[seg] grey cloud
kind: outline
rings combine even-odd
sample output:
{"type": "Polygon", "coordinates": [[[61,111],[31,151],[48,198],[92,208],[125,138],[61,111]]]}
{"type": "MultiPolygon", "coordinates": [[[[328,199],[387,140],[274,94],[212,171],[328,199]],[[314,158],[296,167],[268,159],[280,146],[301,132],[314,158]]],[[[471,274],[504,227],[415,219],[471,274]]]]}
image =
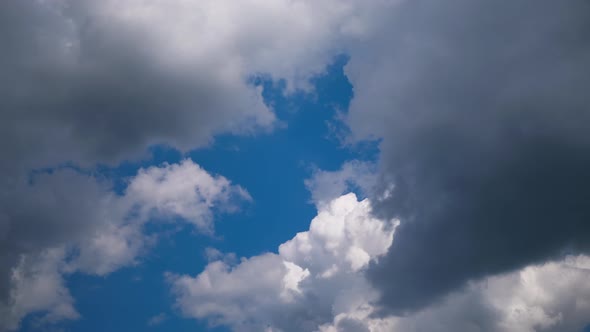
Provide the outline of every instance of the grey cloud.
{"type": "Polygon", "coordinates": [[[337,328],[339,332],[370,332],[369,328],[367,327],[365,323],[359,320],[358,320],[347,318],[348,319],[343,319],[338,323],[337,328]]]}
{"type": "Polygon", "coordinates": [[[33,183],[29,184],[26,178],[20,178],[17,184],[12,187],[4,187],[0,201],[0,267],[0,299],[4,299],[9,296],[11,269],[15,266],[22,255],[41,252],[45,248],[58,247],[69,240],[78,239],[83,235],[91,233],[102,226],[109,219],[109,215],[116,215],[116,205],[111,204],[112,197],[110,193],[108,184],[101,183],[90,177],[68,170],[55,172],[53,175],[42,174],[33,178],[33,183]]]}
{"type": "Polygon", "coordinates": [[[0,82],[0,107],[3,111],[2,132],[2,151],[17,161],[34,158],[35,164],[71,160],[91,162],[113,162],[126,158],[136,157],[150,144],[167,143],[185,150],[208,143],[214,133],[229,130],[246,130],[250,127],[265,126],[272,122],[272,115],[257,96],[255,89],[247,85],[241,72],[227,80],[220,78],[219,69],[206,62],[184,63],[172,52],[168,62],[160,58],[162,51],[150,35],[158,33],[134,26],[123,19],[101,15],[101,7],[90,2],[50,1],[45,3],[9,0],[1,3],[2,26],[0,30],[6,51],[0,58],[0,67],[5,74],[0,82]]]}
{"type": "MultiPolygon", "coordinates": [[[[89,242],[87,250],[80,251],[77,268],[91,273],[100,265],[102,273],[132,261],[143,243],[140,227],[117,228],[125,215],[118,209],[121,203],[106,182],[71,170],[59,170],[34,176],[31,184],[29,174],[35,168],[52,167],[68,161],[91,169],[96,162],[113,164],[142,156],[147,146],[158,143],[168,144],[185,151],[208,143],[214,134],[225,132],[243,133],[272,126],[275,117],[262,101],[259,91],[246,83],[245,70],[230,71],[228,59],[210,52],[203,58],[193,61],[178,57],[178,50],[158,39],[175,22],[164,14],[165,21],[139,24],[130,17],[115,17],[112,2],[53,0],[48,1],[9,0],[0,2],[0,39],[3,47],[0,56],[0,152],[0,280],[0,319],[0,330],[14,326],[28,311],[47,310],[42,304],[27,305],[18,310],[13,294],[15,286],[13,272],[24,257],[33,270],[40,260],[33,259],[54,248],[73,247],[97,234],[105,233],[107,241],[119,241],[128,252],[115,257],[102,257],[100,244],[89,242]]],[[[134,14],[141,2],[129,2],[124,6],[118,4],[116,13],[134,14]]],[[[179,35],[189,40],[207,32],[196,30],[194,36],[181,31],[179,35]]]]}
{"type": "Polygon", "coordinates": [[[447,294],[464,286],[467,282],[587,249],[590,237],[590,96],[590,2],[584,1],[440,1],[419,0],[402,2],[385,21],[382,34],[353,51],[347,71],[356,90],[348,120],[356,137],[382,136],[382,183],[395,185],[389,197],[375,204],[375,213],[388,218],[397,216],[402,221],[388,254],[370,269],[368,277],[382,293],[381,304],[384,312],[400,314],[419,309],[440,300],[447,294]]]}
{"type": "MultiPolygon", "coordinates": [[[[392,232],[381,221],[370,217],[370,203],[366,200],[359,202],[354,194],[347,194],[319,207],[318,215],[312,220],[308,231],[299,233],[290,240],[280,245],[277,254],[267,253],[238,261],[230,262],[223,258],[210,262],[201,273],[195,276],[183,275],[168,275],[178,307],[185,316],[198,319],[205,319],[213,325],[226,325],[234,331],[245,332],[264,331],[315,331],[330,332],[341,331],[354,332],[368,331],[362,320],[367,317],[368,303],[376,295],[364,277],[364,271],[370,261],[386,251],[392,240],[392,232]],[[348,317],[348,313],[362,311],[359,317],[348,317]]],[[[392,331],[380,329],[374,331],[392,331]]]]}
{"type": "MultiPolygon", "coordinates": [[[[344,34],[354,34],[359,25],[349,26],[350,18],[364,14],[336,0],[321,3],[313,1],[180,1],[50,0],[9,0],[0,2],[0,148],[0,250],[0,306],[1,316],[12,310],[10,291],[15,288],[10,277],[22,257],[36,257],[53,248],[74,247],[83,240],[98,234],[99,240],[87,242],[79,251],[76,259],[56,273],[84,272],[106,274],[123,265],[133,263],[143,244],[144,236],[140,226],[121,224],[122,214],[111,216],[109,211],[120,201],[108,187],[92,176],[59,171],[42,175],[33,186],[27,182],[30,171],[70,163],[91,172],[97,163],[115,165],[124,160],[138,160],[152,144],[166,144],[185,152],[209,144],[217,133],[250,134],[272,130],[275,120],[273,110],[264,103],[260,88],[249,83],[252,75],[286,80],[290,92],[302,87],[309,88],[308,78],[322,72],[335,53],[336,43],[344,34]],[[120,245],[120,252],[104,250],[113,243],[120,245]]],[[[148,194],[165,194],[153,188],[146,196],[147,208],[139,211],[146,219],[158,212],[164,218],[180,214],[199,229],[212,231],[212,212],[202,204],[194,206],[188,200],[202,198],[182,193],[174,197],[158,197],[164,200],[182,198],[177,211],[170,211],[148,194]]],[[[229,213],[236,210],[228,200],[249,198],[243,189],[234,190],[227,183],[218,199],[229,213]]],[[[172,184],[148,180],[157,188],[172,184]]],[[[24,310],[14,315],[16,322],[29,312],[24,310]]],[[[24,306],[32,310],[47,310],[42,306],[24,306]]],[[[38,265],[38,259],[28,259],[30,265],[38,265]]],[[[171,190],[192,190],[186,187],[171,190]]]]}

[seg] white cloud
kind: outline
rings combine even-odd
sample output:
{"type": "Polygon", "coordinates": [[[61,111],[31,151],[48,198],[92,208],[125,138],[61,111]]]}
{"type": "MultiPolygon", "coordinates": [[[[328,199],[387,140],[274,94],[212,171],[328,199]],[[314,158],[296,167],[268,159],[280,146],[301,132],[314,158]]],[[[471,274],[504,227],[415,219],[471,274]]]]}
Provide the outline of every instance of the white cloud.
{"type": "Polygon", "coordinates": [[[202,232],[212,232],[212,226],[213,210],[228,211],[236,209],[239,202],[252,200],[248,192],[239,186],[231,185],[230,181],[221,176],[213,176],[188,159],[179,164],[167,165],[163,167],[152,167],[140,170],[130,183],[125,195],[138,210],[139,217],[146,220],[150,217],[171,219],[175,217],[180,218],[193,224],[202,232]]]}
{"type": "MultiPolygon", "coordinates": [[[[163,143],[184,151],[208,145],[215,135],[222,133],[249,134],[272,129],[276,115],[262,100],[261,89],[249,84],[251,77],[262,75],[276,80],[285,79],[290,91],[309,88],[308,79],[321,72],[334,56],[345,50],[339,40],[365,34],[369,29],[368,14],[377,7],[358,0],[276,0],[132,1],[8,0],[0,2],[0,37],[4,51],[0,64],[0,107],[3,111],[0,123],[0,151],[7,162],[0,165],[0,239],[5,242],[0,257],[0,303],[9,298],[10,272],[15,268],[21,255],[38,255],[53,248],[76,247],[77,258],[67,264],[66,270],[105,274],[121,266],[132,264],[145,245],[138,221],[124,217],[129,199],[121,201],[103,181],[66,171],[44,174],[34,186],[27,179],[29,170],[68,163],[91,167],[97,162],[115,164],[123,160],[133,160],[143,155],[147,146],[163,143]],[[88,240],[84,246],[76,245],[82,238],[88,240]]],[[[217,190],[228,190],[227,184],[213,176],[218,187],[207,187],[211,192],[191,192],[189,183],[180,183],[177,178],[158,179],[164,170],[150,169],[141,174],[131,190],[141,206],[137,212],[160,218],[176,217],[186,219],[203,231],[211,229],[211,214],[207,205],[220,203],[211,200],[217,190]],[[198,209],[186,202],[190,198],[201,200],[198,209]],[[174,194],[169,190],[188,190],[189,196],[174,194]]],[[[223,201],[228,193],[245,196],[235,188],[216,197],[223,201]]],[[[177,175],[190,164],[169,171],[169,176],[177,175]]]]}
{"type": "Polygon", "coordinates": [[[309,231],[300,233],[280,246],[277,254],[269,253],[242,260],[238,263],[213,261],[197,277],[168,275],[178,306],[185,316],[209,321],[213,325],[226,325],[239,332],[244,331],[396,332],[430,332],[434,326],[440,332],[466,331],[517,332],[557,331],[578,332],[587,324],[590,313],[590,287],[586,284],[590,274],[590,258],[583,256],[571,256],[562,261],[527,267],[521,270],[477,282],[420,311],[401,317],[375,317],[378,291],[372,288],[365,278],[364,273],[368,263],[384,254],[392,243],[393,229],[370,215],[370,204],[368,200],[358,202],[354,194],[346,194],[323,206],[311,223],[309,231]]]}
{"type": "Polygon", "coordinates": [[[360,14],[358,1],[317,1],[301,0],[293,1],[281,0],[277,1],[243,0],[168,1],[160,0],[147,2],[139,0],[131,0],[122,5],[116,1],[104,1],[91,5],[96,9],[98,18],[116,22],[117,27],[140,35],[157,60],[173,67],[190,68],[207,72],[209,67],[219,69],[215,74],[221,81],[241,84],[243,77],[254,74],[270,74],[277,78],[286,78],[292,85],[299,86],[313,74],[323,71],[324,67],[341,48],[338,40],[356,34],[364,29],[364,23],[357,18],[360,14]]]}
{"type": "MultiPolygon", "coordinates": [[[[46,321],[78,318],[72,299],[63,283],[63,275],[78,272],[99,275],[106,275],[122,267],[137,264],[137,259],[157,239],[143,232],[143,226],[149,222],[179,222],[188,224],[200,231],[213,234],[213,212],[232,212],[239,208],[238,204],[251,199],[245,190],[221,176],[213,176],[188,159],[176,164],[141,169],[130,181],[125,193],[119,197],[108,186],[99,184],[94,178],[67,170],[59,171],[50,176],[43,175],[29,187],[41,201],[45,201],[47,210],[62,208],[61,201],[76,204],[69,210],[61,214],[62,218],[51,221],[56,224],[48,229],[53,230],[59,227],[67,228],[71,233],[63,239],[54,239],[48,234],[48,242],[40,243],[34,239],[37,233],[29,234],[31,243],[40,247],[28,248],[18,248],[21,243],[5,242],[5,246],[15,252],[6,251],[0,259],[19,258],[19,264],[11,270],[12,276],[9,282],[9,295],[7,301],[0,301],[0,330],[10,330],[16,328],[23,317],[31,312],[46,312],[46,321]],[[59,181],[47,183],[48,179],[59,181]]],[[[19,238],[26,239],[24,229],[8,229],[7,239],[11,238],[11,232],[21,232],[19,238]]]]}
{"type": "MultiPolygon", "coordinates": [[[[0,83],[0,107],[5,111],[0,122],[0,152],[9,163],[1,164],[0,223],[0,322],[10,329],[28,312],[49,310],[48,319],[77,317],[71,297],[63,286],[62,274],[77,271],[102,275],[135,262],[150,240],[142,232],[142,225],[150,218],[178,218],[204,231],[212,230],[212,210],[233,210],[232,198],[248,199],[246,193],[223,178],[211,176],[190,162],[144,170],[132,181],[124,197],[119,197],[101,181],[65,170],[43,175],[32,186],[25,175],[32,168],[72,161],[76,163],[115,162],[140,155],[149,144],[166,143],[183,150],[204,146],[221,131],[242,134],[272,128],[276,117],[262,99],[260,89],[248,84],[249,77],[260,74],[287,80],[289,89],[308,88],[308,78],[322,71],[336,53],[348,52],[352,59],[345,70],[356,92],[348,118],[354,137],[396,136],[394,104],[402,112],[407,103],[424,102],[423,90],[413,86],[440,82],[447,88],[449,80],[427,80],[439,59],[460,60],[452,65],[463,69],[462,57],[450,57],[431,36],[420,28],[392,35],[407,22],[393,23],[387,7],[400,1],[323,0],[276,0],[131,1],[5,0],[0,5],[0,36],[5,50],[0,69],[6,73],[0,83]],[[71,250],[76,254],[66,262],[59,252],[71,250]],[[43,295],[33,302],[30,291],[43,295]],[[5,278],[11,285],[5,293],[5,278]]],[[[182,276],[172,278],[180,306],[187,315],[233,326],[237,330],[334,330],[409,331],[424,331],[440,325],[442,330],[476,330],[482,326],[498,331],[575,330],[588,318],[585,257],[525,269],[469,286],[466,291],[453,294],[443,303],[404,318],[369,319],[375,294],[362,275],[368,262],[388,250],[392,231],[370,216],[370,204],[349,195],[335,199],[354,182],[363,188],[365,166],[350,163],[339,172],[320,172],[308,183],[319,211],[308,232],[300,233],[279,248],[279,253],[256,256],[235,265],[229,260],[211,262],[198,277],[182,276]]],[[[535,80],[547,85],[546,91],[554,90],[553,79],[535,80]]],[[[538,40],[538,30],[522,31],[538,40]]],[[[473,59],[488,59],[475,50],[473,59]]],[[[417,108],[431,109],[427,102],[417,108]]],[[[572,128],[585,128],[574,121],[572,128]]]]}
{"type": "Polygon", "coordinates": [[[141,231],[141,220],[149,217],[186,219],[202,231],[212,230],[210,205],[225,204],[226,195],[245,196],[236,186],[232,191],[218,176],[203,180],[215,184],[197,193],[190,191],[192,183],[183,183],[176,178],[182,171],[199,172],[189,165],[172,166],[166,170],[150,169],[139,175],[125,199],[116,196],[104,181],[63,170],[39,176],[35,185],[27,183],[29,170],[68,163],[91,167],[97,162],[114,164],[142,156],[147,146],[164,143],[184,151],[205,146],[219,133],[251,134],[273,128],[275,114],[262,100],[261,90],[248,82],[254,76],[263,75],[276,80],[285,79],[290,91],[309,88],[308,79],[322,71],[335,55],[344,51],[341,40],[366,34],[371,24],[367,18],[383,1],[371,3],[355,0],[278,0],[130,1],[8,0],[0,2],[0,38],[4,50],[0,65],[0,107],[3,111],[0,123],[0,151],[7,162],[0,165],[0,238],[4,242],[0,259],[0,302],[7,301],[11,287],[10,272],[16,268],[21,255],[36,256],[54,248],[74,247],[77,255],[63,269],[104,275],[122,266],[133,264],[145,246],[146,240],[141,231]],[[125,215],[133,198],[139,206],[135,218],[125,215]],[[187,199],[200,200],[193,206],[187,199]],[[174,194],[175,189],[189,195],[174,194]]]}
{"type": "Polygon", "coordinates": [[[212,262],[197,276],[169,276],[178,305],[186,316],[208,320],[212,323],[228,325],[237,331],[312,331],[322,324],[332,321],[332,317],[348,311],[360,303],[365,303],[374,295],[363,276],[363,271],[369,262],[385,252],[391,243],[393,235],[393,227],[387,227],[385,223],[370,216],[370,203],[366,200],[359,202],[353,193],[337,198],[323,207],[312,221],[309,231],[300,233],[280,246],[277,254],[269,253],[243,260],[235,266],[221,261],[212,262]]]}

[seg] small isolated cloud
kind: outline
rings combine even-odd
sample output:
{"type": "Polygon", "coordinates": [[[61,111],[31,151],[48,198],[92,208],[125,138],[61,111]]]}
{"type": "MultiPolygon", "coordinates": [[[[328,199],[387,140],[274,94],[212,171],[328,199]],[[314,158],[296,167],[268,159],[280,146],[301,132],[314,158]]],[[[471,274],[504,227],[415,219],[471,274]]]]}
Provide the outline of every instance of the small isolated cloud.
{"type": "Polygon", "coordinates": [[[231,185],[230,181],[221,176],[213,176],[188,159],[178,164],[167,164],[163,167],[152,167],[145,169],[141,169],[128,185],[125,195],[139,216],[144,219],[153,218],[161,218],[165,219],[180,218],[192,224],[201,231],[209,233],[213,231],[212,227],[213,211],[224,212],[237,210],[241,202],[253,200],[246,190],[239,186],[231,185]]]}
{"type": "Polygon", "coordinates": [[[149,319],[147,323],[148,326],[151,327],[159,325],[163,323],[169,318],[167,314],[165,313],[160,313],[150,318],[149,319]]]}

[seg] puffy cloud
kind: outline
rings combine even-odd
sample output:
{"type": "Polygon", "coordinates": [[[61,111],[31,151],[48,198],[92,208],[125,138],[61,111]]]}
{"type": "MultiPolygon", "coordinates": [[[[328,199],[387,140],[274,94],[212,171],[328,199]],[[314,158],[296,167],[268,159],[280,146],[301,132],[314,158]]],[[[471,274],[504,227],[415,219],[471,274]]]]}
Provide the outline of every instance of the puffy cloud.
{"type": "Polygon", "coordinates": [[[419,309],[472,281],[561,257],[566,253],[586,251],[590,242],[590,210],[587,202],[590,197],[590,136],[588,130],[590,96],[584,88],[590,84],[588,1],[517,0],[505,2],[460,0],[447,3],[429,0],[401,1],[395,8],[374,17],[376,29],[350,48],[351,56],[346,71],[355,92],[347,120],[355,138],[381,138],[380,184],[391,191],[384,200],[374,199],[376,215],[387,218],[400,218],[401,224],[388,255],[369,270],[370,280],[383,294],[381,303],[387,312],[400,313],[419,309]]]}
{"type": "Polygon", "coordinates": [[[268,253],[242,260],[234,266],[223,261],[210,262],[201,274],[194,277],[173,275],[169,277],[179,308],[188,317],[206,319],[211,323],[228,325],[237,331],[313,331],[323,324],[331,323],[334,316],[350,310],[358,305],[364,305],[374,294],[362,274],[369,262],[385,252],[391,243],[393,235],[393,228],[370,216],[371,205],[367,200],[357,201],[355,194],[346,194],[323,206],[311,223],[309,231],[300,233],[279,247],[278,254],[268,253]]]}
{"type": "Polygon", "coordinates": [[[122,195],[116,195],[108,185],[93,177],[69,169],[57,170],[51,174],[36,175],[29,184],[23,186],[27,192],[21,195],[37,201],[38,210],[27,209],[16,204],[22,200],[15,198],[15,205],[7,206],[4,211],[10,212],[3,216],[2,249],[0,271],[2,295],[0,299],[0,330],[14,329],[25,315],[32,312],[47,312],[47,321],[76,318],[77,314],[73,307],[73,301],[63,284],[62,275],[77,272],[100,275],[105,275],[121,267],[136,263],[137,257],[143,253],[156,238],[143,232],[143,226],[148,222],[171,221],[187,223],[204,232],[212,233],[212,210],[230,212],[236,210],[243,199],[249,199],[248,193],[242,188],[232,184],[224,177],[211,175],[190,160],[185,160],[180,163],[138,170],[137,176],[130,179],[128,187],[122,195]],[[38,224],[38,220],[45,220],[46,224],[38,224]]]}
{"type": "Polygon", "coordinates": [[[151,167],[147,169],[140,170],[131,182],[126,190],[126,194],[138,209],[137,213],[144,216],[153,215],[160,218],[173,217],[180,217],[193,224],[202,231],[211,233],[212,229],[213,208],[231,210],[238,208],[237,204],[244,200],[251,200],[249,194],[241,187],[231,185],[229,180],[221,176],[213,176],[191,161],[186,160],[178,165],[167,165],[163,167],[151,167]]]}
{"type": "MultiPolygon", "coordinates": [[[[140,1],[7,0],[0,3],[0,39],[2,43],[0,91],[0,152],[8,162],[0,164],[0,295],[2,322],[16,322],[25,312],[42,309],[23,303],[15,312],[9,299],[19,280],[35,283],[34,275],[49,274],[56,293],[47,292],[46,308],[56,301],[71,303],[66,292],[60,290],[60,272],[76,271],[103,274],[134,262],[148,240],[141,232],[142,219],[154,218],[184,218],[202,230],[211,229],[211,204],[231,204],[227,197],[247,197],[239,190],[227,190],[222,181],[198,194],[168,172],[199,172],[190,165],[145,170],[124,198],[114,194],[107,182],[66,169],[39,175],[29,182],[29,170],[70,161],[84,165],[139,157],[150,144],[165,143],[184,151],[208,144],[216,133],[245,134],[272,127],[276,117],[262,99],[260,89],[248,83],[252,76],[263,75],[286,80],[290,90],[307,87],[307,79],[321,71],[334,54],[344,51],[351,56],[346,71],[355,89],[348,119],[354,138],[382,138],[381,179],[387,194],[374,197],[373,212],[382,219],[398,218],[403,220],[388,254],[369,269],[370,281],[382,294],[380,312],[418,312],[432,318],[448,316],[463,303],[473,304],[472,298],[455,294],[472,282],[587,248],[589,180],[588,93],[588,4],[584,1],[518,0],[507,2],[457,0],[443,4],[433,0],[371,1],[344,0],[140,1]],[[67,250],[74,246],[76,253],[63,267],[43,268],[50,250],[67,250]],[[173,190],[185,192],[198,202],[198,210],[173,190]],[[434,311],[437,301],[458,301],[434,311]],[[27,271],[25,279],[11,278],[16,270],[27,271]]],[[[224,275],[225,285],[232,283],[234,270],[247,277],[251,266],[268,266],[274,278],[268,285],[280,295],[248,310],[269,306],[260,320],[242,322],[240,301],[229,315],[216,307],[205,310],[190,297],[180,297],[196,307],[186,313],[197,318],[216,314],[218,321],[247,330],[265,322],[281,328],[318,326],[346,330],[373,330],[391,323],[390,319],[368,318],[375,309],[366,303],[374,294],[359,273],[378,254],[346,224],[327,228],[320,223],[282,247],[278,254],[255,257],[235,267],[229,263],[210,263],[211,274],[224,275]],[[288,303],[292,309],[273,314],[288,303]]],[[[307,182],[321,211],[331,210],[331,201],[363,168],[351,164],[338,173],[318,173],[315,182],[307,182]],[[317,183],[331,183],[335,189],[315,188],[317,183]]],[[[538,320],[520,328],[560,326],[552,313],[533,310],[538,320]]],[[[467,304],[462,314],[492,321],[498,310],[486,311],[467,304]]],[[[379,227],[371,221],[369,228],[379,234],[379,227]]],[[[193,286],[195,278],[178,277],[193,286]]],[[[63,310],[63,317],[74,317],[73,311],[63,310]]],[[[382,241],[369,242],[381,249],[382,241]]],[[[193,293],[205,292],[197,285],[193,293]]]]}
{"type": "Polygon", "coordinates": [[[590,289],[586,282],[590,274],[589,258],[585,256],[569,256],[563,260],[537,265],[531,265],[514,272],[490,277],[471,283],[424,308],[403,316],[379,317],[380,308],[376,303],[380,293],[364,278],[369,261],[379,261],[392,243],[393,229],[384,227],[383,221],[371,217],[369,200],[358,202],[352,193],[335,199],[322,207],[311,223],[309,231],[300,233],[279,247],[278,254],[268,253],[235,262],[220,259],[212,262],[197,277],[168,275],[180,310],[186,316],[206,320],[213,325],[226,325],[237,331],[400,332],[445,331],[486,331],[490,332],[553,331],[577,332],[585,327],[590,310],[590,289]]]}
{"type": "MultiPolygon", "coordinates": [[[[78,246],[76,257],[65,269],[105,274],[123,265],[132,264],[145,245],[145,237],[135,222],[125,216],[130,200],[117,197],[105,180],[63,169],[35,176],[34,183],[28,183],[31,170],[66,164],[80,165],[91,171],[96,163],[114,164],[143,156],[146,147],[155,144],[166,144],[184,151],[207,145],[218,133],[247,134],[272,129],[276,119],[272,110],[262,101],[261,88],[251,84],[252,77],[263,76],[276,80],[286,79],[289,91],[308,88],[307,79],[323,71],[334,55],[342,52],[340,39],[364,34],[368,27],[363,19],[374,6],[360,8],[357,0],[338,1],[282,0],[269,2],[260,0],[152,1],[30,0],[9,0],[0,2],[0,39],[2,43],[0,90],[0,152],[6,162],[0,164],[0,301],[7,301],[11,287],[10,275],[22,255],[39,255],[54,248],[76,245],[83,238],[88,240],[84,246],[78,246]]],[[[196,193],[190,191],[191,184],[178,183],[178,178],[159,178],[163,170],[151,169],[141,174],[131,189],[140,206],[135,208],[139,219],[150,217],[167,218],[172,216],[188,220],[203,231],[211,229],[211,206],[224,205],[231,210],[230,201],[245,194],[231,189],[218,178],[207,179],[217,185],[196,193]],[[188,191],[189,195],[172,194],[171,190],[188,191]],[[191,205],[190,199],[199,200],[198,207],[191,205]]],[[[185,165],[171,173],[186,169],[191,165],[185,165]]]]}
{"type": "Polygon", "coordinates": [[[406,316],[382,318],[375,317],[377,308],[368,303],[354,310],[336,316],[333,323],[320,326],[320,332],[352,331],[391,332],[422,332],[435,330],[443,332],[461,331],[472,332],[478,331],[499,332],[558,332],[580,332],[588,323],[590,291],[585,282],[589,276],[588,263],[590,259],[586,256],[568,256],[565,260],[539,265],[533,265],[511,273],[487,278],[450,294],[442,300],[406,316]]]}

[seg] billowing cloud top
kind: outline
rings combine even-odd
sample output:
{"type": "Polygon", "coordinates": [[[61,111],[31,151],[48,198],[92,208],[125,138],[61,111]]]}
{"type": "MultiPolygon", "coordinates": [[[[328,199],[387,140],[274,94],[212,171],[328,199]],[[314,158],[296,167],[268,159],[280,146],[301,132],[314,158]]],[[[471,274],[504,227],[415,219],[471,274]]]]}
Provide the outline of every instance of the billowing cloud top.
{"type": "Polygon", "coordinates": [[[195,277],[173,275],[169,277],[178,300],[178,304],[183,313],[190,317],[209,319],[212,323],[229,325],[237,331],[312,331],[325,324],[331,324],[334,316],[351,311],[366,304],[374,295],[362,273],[371,260],[386,252],[393,238],[393,225],[370,217],[371,206],[368,200],[358,201],[353,193],[335,199],[322,207],[311,223],[309,231],[299,233],[292,239],[280,245],[278,254],[269,253],[242,260],[235,266],[221,260],[210,263],[201,274],[195,277]]]}

